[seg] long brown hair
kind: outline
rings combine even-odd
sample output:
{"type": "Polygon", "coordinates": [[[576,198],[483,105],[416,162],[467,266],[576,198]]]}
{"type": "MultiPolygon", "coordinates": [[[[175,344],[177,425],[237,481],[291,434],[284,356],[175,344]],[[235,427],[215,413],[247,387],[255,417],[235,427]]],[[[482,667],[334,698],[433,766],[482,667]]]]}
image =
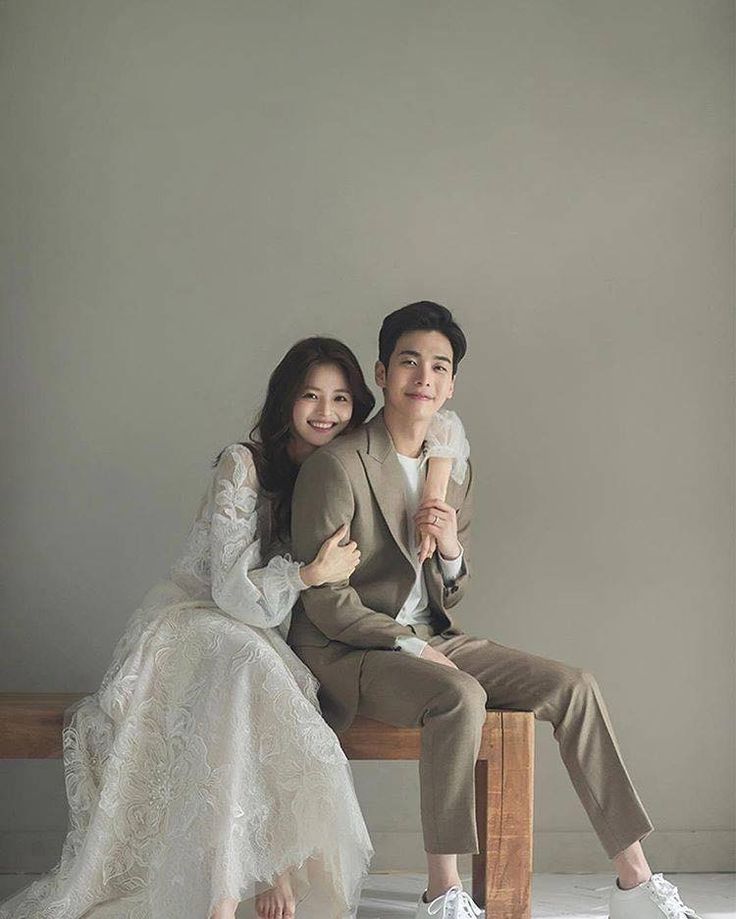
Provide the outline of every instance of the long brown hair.
{"type": "MultiPolygon", "coordinates": [[[[239,442],[253,453],[259,483],[273,501],[275,533],[285,542],[290,539],[291,499],[299,467],[288,455],[287,448],[291,435],[291,423],[293,406],[311,368],[316,365],[335,364],[344,371],[353,400],[353,413],[345,432],[363,424],[375,405],[375,399],[368,387],[358,361],[352,351],[342,342],[333,338],[314,336],[299,341],[290,348],[271,374],[265,399],[246,440],[239,442]]],[[[216,468],[225,447],[212,463],[216,468]]]]}

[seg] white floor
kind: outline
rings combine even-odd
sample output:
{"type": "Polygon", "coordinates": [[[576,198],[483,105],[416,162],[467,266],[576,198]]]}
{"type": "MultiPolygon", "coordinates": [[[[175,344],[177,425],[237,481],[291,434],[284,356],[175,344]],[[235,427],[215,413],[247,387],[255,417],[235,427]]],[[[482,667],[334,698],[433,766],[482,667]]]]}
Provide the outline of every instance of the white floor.
{"type": "MultiPolygon", "coordinates": [[[[562,916],[577,919],[596,919],[607,916],[608,887],[612,882],[612,875],[581,875],[535,874],[533,880],[533,894],[532,913],[533,919],[557,919],[562,916]]],[[[364,888],[357,919],[405,919],[413,916],[416,903],[423,889],[424,876],[412,874],[371,874],[364,888]]],[[[736,919],[736,874],[684,874],[666,873],[667,879],[678,886],[682,900],[697,912],[702,919],[736,919]]],[[[0,899],[10,896],[13,891],[31,882],[35,876],[1,875],[0,880],[0,899]]],[[[464,879],[464,886],[470,891],[470,879],[464,879]]]]}
{"type": "MultiPolygon", "coordinates": [[[[609,885],[613,883],[612,875],[585,875],[535,874],[533,879],[532,910],[533,919],[556,919],[560,917],[574,917],[578,919],[595,919],[608,916],[609,885]]],[[[424,876],[409,874],[371,874],[364,888],[357,919],[405,919],[412,916],[419,896],[424,888],[424,876]]],[[[670,882],[677,885],[683,902],[694,909],[702,919],[736,919],[736,874],[678,874],[672,873],[664,875],[670,882]]],[[[464,887],[471,890],[470,879],[463,879],[464,887]]]]}

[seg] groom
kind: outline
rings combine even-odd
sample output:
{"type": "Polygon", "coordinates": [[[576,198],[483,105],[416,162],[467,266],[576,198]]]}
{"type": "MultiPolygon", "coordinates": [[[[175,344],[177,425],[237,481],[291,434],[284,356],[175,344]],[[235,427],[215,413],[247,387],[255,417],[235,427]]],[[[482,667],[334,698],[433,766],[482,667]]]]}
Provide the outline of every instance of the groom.
{"type": "Polygon", "coordinates": [[[374,380],[384,393],[384,406],[368,423],[316,450],[301,466],[292,501],[292,541],[295,558],[313,558],[326,538],[347,521],[362,558],[350,580],[305,589],[293,610],[288,642],[320,681],[320,701],[326,721],[338,732],[347,729],[357,713],[392,725],[422,727],[420,774],[421,816],[428,867],[428,888],[417,906],[416,917],[477,915],[458,875],[457,853],[478,853],[474,800],[474,765],[478,754],[486,707],[533,711],[537,719],[552,722],[564,764],[592,824],[619,877],[611,898],[610,919],[662,919],[662,903],[673,902],[670,882],[652,874],[639,843],[653,828],[626,771],[596,679],[587,671],[465,634],[455,616],[470,580],[470,534],[473,473],[469,463],[463,484],[450,480],[445,501],[431,500],[418,507],[425,467],[420,468],[422,446],[432,417],[453,394],[458,366],[466,351],[466,337],[445,307],[424,300],[398,309],[383,320],[374,380]],[[437,552],[418,567],[414,526],[436,536],[437,552]]]}

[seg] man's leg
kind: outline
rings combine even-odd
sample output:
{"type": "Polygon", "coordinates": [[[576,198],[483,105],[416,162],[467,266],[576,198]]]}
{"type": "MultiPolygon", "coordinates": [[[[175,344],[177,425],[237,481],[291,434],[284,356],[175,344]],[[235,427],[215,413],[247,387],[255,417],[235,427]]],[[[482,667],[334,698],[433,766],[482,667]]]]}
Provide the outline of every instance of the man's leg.
{"type": "MultiPolygon", "coordinates": [[[[506,647],[486,639],[477,639],[464,635],[443,637],[417,627],[415,632],[447,656],[451,661],[478,680],[488,694],[488,707],[532,711],[537,719],[551,721],[564,763],[576,790],[604,848],[616,867],[620,878],[610,895],[609,912],[611,919],[660,919],[665,912],[674,919],[699,919],[696,912],[682,903],[676,887],[659,874],[652,874],[639,842],[652,831],[652,825],[631,782],[621,756],[606,707],[595,679],[589,672],[556,661],[506,647]]],[[[452,856],[427,856],[431,874],[435,858],[443,860],[441,868],[445,876],[452,856]]],[[[429,907],[420,906],[416,916],[429,915],[429,907]]],[[[453,896],[452,890],[446,890],[445,897],[453,896]]]]}
{"type": "Polygon", "coordinates": [[[401,652],[373,650],[366,653],[361,671],[358,713],[394,726],[413,726],[422,728],[419,768],[422,825],[425,851],[432,853],[475,853],[479,851],[475,820],[474,769],[479,750],[486,709],[486,694],[479,682],[468,673],[401,652]]]}
{"type": "Polygon", "coordinates": [[[647,870],[639,842],[652,831],[652,825],[626,770],[602,695],[595,679],[590,673],[557,661],[507,647],[486,639],[479,639],[464,635],[447,638],[435,634],[427,640],[462,670],[473,675],[486,690],[489,707],[532,711],[537,719],[551,722],[564,764],[571,778],[573,785],[608,856],[631,871],[627,881],[631,881],[638,871],[647,870]]]}

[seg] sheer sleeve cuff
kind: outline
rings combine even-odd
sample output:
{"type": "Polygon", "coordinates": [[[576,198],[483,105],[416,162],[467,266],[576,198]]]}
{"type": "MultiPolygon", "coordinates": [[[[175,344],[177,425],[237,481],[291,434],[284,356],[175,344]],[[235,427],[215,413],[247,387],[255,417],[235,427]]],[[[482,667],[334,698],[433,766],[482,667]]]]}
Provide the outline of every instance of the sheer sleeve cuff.
{"type": "MultiPolygon", "coordinates": [[[[284,615],[289,611],[298,593],[307,588],[299,575],[300,563],[293,560],[288,553],[282,556],[278,555],[271,558],[266,567],[259,572],[262,590],[268,607],[275,612],[284,610],[284,615]]],[[[256,572],[251,572],[255,579],[256,572]]]]}
{"type": "Polygon", "coordinates": [[[299,591],[307,589],[308,585],[303,581],[300,574],[300,570],[304,567],[306,563],[292,560],[289,554],[287,553],[284,558],[290,563],[286,575],[294,588],[299,591]]]}
{"type": "Polygon", "coordinates": [[[426,435],[420,467],[432,457],[452,458],[451,476],[458,484],[462,484],[465,479],[470,448],[462,422],[457,414],[450,410],[441,410],[434,415],[426,435]]]}

